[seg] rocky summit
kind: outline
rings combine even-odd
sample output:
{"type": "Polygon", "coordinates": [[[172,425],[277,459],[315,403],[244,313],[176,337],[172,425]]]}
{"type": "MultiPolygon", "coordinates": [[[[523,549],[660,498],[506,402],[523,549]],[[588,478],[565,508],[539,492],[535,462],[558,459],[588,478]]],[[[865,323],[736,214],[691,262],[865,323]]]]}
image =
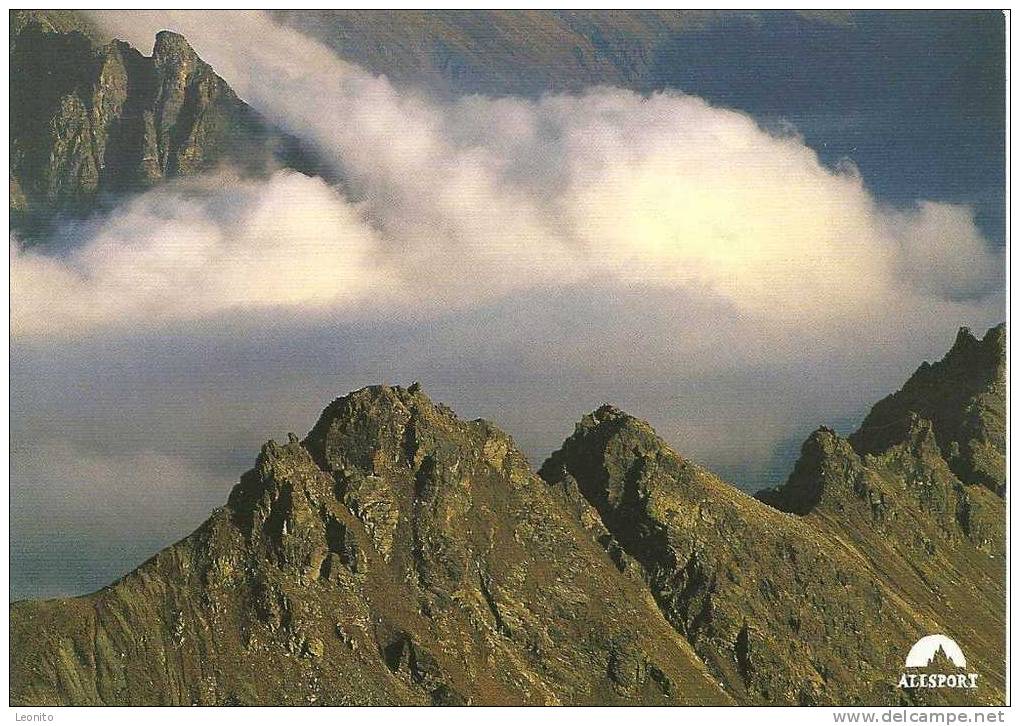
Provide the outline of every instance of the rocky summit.
{"type": "Polygon", "coordinates": [[[11,702],[16,705],[117,704],[477,704],[1002,704],[1005,697],[1005,509],[977,456],[1001,419],[1004,328],[995,328],[981,342],[964,332],[944,362],[921,369],[900,393],[878,404],[859,432],[846,439],[824,428],[807,439],[794,471],[784,486],[750,497],[674,451],[648,424],[608,404],[588,415],[535,475],[509,436],[484,420],[464,421],[419,389],[379,386],[358,390],[329,404],[305,440],[269,441],[222,506],[196,531],[110,586],[84,597],[14,603],[11,607],[11,702]],[[930,634],[946,634],[967,654],[967,673],[952,676],[966,688],[939,688],[949,677],[902,675],[913,643],[930,634]],[[904,414],[895,436],[875,423],[904,414]],[[977,413],[953,413],[953,401],[974,408],[977,413]],[[953,388],[971,381],[965,395],[953,388]]]}
{"type": "Polygon", "coordinates": [[[10,104],[17,112],[11,116],[10,151],[10,207],[13,221],[26,236],[45,228],[54,215],[88,214],[105,198],[141,191],[160,181],[207,171],[225,163],[243,172],[261,172],[278,163],[306,169],[312,164],[295,139],[276,130],[236,96],[233,90],[200,58],[182,36],[165,30],[156,36],[151,56],[146,56],[121,40],[104,41],[79,13],[64,11],[12,11],[10,21],[10,104]]]}
{"type": "Polygon", "coordinates": [[[266,443],[253,470],[244,475],[227,502],[194,534],[166,550],[114,585],[90,597],[15,605],[11,613],[17,659],[11,697],[21,704],[464,704],[731,703],[733,698],[717,683],[683,637],[670,626],[640,581],[619,571],[587,528],[597,520],[538,479],[508,436],[484,421],[464,422],[416,389],[373,387],[352,394],[331,404],[304,442],[266,443]]]}

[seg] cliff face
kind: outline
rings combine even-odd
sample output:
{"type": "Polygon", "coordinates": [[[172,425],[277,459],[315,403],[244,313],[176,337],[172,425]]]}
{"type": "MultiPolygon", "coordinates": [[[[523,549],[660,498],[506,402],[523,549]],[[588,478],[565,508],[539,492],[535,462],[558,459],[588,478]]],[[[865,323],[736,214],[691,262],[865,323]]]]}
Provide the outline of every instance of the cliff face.
{"type": "Polygon", "coordinates": [[[17,704],[602,704],[606,703],[995,704],[1004,702],[1005,562],[1003,500],[984,486],[959,480],[942,454],[932,422],[917,416],[881,454],[863,453],[827,428],[812,434],[787,485],[751,498],[676,453],[645,423],[609,405],[589,414],[535,476],[509,437],[485,421],[463,421],[415,387],[363,389],[331,403],[304,441],[268,442],[228,499],[200,529],[107,588],[83,597],[11,605],[11,701],[17,704]],[[898,688],[905,656],[920,636],[944,632],[960,645],[979,680],[976,690],[898,688]]]}
{"type": "Polygon", "coordinates": [[[158,34],[150,58],[120,40],[102,44],[76,14],[14,10],[11,16],[10,61],[10,96],[11,108],[10,167],[11,209],[14,222],[27,231],[56,215],[86,213],[106,196],[141,191],[162,180],[207,171],[224,162],[248,173],[263,172],[277,163],[305,168],[311,164],[295,140],[273,129],[240,99],[195,53],[182,36],[165,31],[158,34]]]}

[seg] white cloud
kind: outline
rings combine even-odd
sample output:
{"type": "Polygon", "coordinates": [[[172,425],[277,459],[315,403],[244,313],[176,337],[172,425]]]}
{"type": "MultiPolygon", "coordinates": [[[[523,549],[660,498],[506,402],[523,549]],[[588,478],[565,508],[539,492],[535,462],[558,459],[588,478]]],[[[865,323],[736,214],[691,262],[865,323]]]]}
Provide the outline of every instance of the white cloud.
{"type": "Polygon", "coordinates": [[[379,246],[372,231],[361,222],[358,213],[321,180],[282,170],[266,181],[244,181],[226,175],[183,181],[138,196],[83,231],[86,242],[59,258],[25,249],[15,240],[11,240],[12,329],[15,334],[76,334],[97,326],[118,323],[158,325],[174,320],[204,317],[236,309],[310,305],[339,305],[371,295],[389,295],[384,266],[370,261],[369,256],[379,246]]]}
{"type": "Polygon", "coordinates": [[[940,204],[925,201],[919,204],[917,210],[892,217],[892,234],[899,244],[901,273],[920,290],[935,296],[965,299],[1001,290],[1004,283],[1005,270],[1003,257],[989,253],[985,241],[976,233],[972,209],[962,205],[940,204]]]}
{"type": "Polygon", "coordinates": [[[966,208],[923,201],[916,210],[896,211],[877,204],[852,166],[827,169],[795,133],[764,130],[751,118],[678,93],[643,96],[610,87],[532,100],[469,97],[447,104],[405,91],[338,59],[329,50],[257,13],[100,13],[110,30],[139,44],[163,27],[179,30],[246,99],[272,120],[315,144],[347,180],[350,199],[322,182],[283,171],[265,182],[207,179],[158,189],[120,208],[93,227],[84,246],[59,259],[13,248],[14,328],[17,335],[75,333],[99,325],[146,325],[244,307],[305,306],[353,310],[397,308],[425,312],[468,306],[532,286],[567,285],[610,279],[620,284],[707,291],[743,312],[778,326],[828,324],[894,308],[926,309],[943,297],[968,298],[992,289],[1003,261],[990,252],[966,208]]]}

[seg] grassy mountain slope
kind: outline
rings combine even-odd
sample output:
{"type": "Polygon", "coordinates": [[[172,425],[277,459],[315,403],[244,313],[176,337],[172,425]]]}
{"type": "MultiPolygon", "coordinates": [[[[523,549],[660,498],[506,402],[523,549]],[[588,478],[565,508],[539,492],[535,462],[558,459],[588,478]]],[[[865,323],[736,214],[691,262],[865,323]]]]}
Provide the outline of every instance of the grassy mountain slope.
{"type": "MultiPolygon", "coordinates": [[[[955,609],[931,607],[938,595],[899,583],[904,556],[907,566],[929,555],[910,551],[915,536],[910,530],[894,533],[910,540],[866,556],[852,542],[833,535],[837,528],[822,526],[814,519],[790,515],[744,494],[673,451],[647,424],[608,405],[583,419],[561,449],[542,466],[541,475],[551,483],[580,492],[598,510],[613,540],[607,545],[635,559],[664,614],[740,702],[765,704],[990,703],[1002,701],[1004,684],[1002,643],[1004,600],[1001,565],[997,581],[988,567],[977,578],[966,577],[953,592],[973,605],[979,617],[962,624],[955,609]],[[943,631],[958,639],[965,651],[980,654],[983,680],[978,693],[905,692],[894,687],[906,653],[919,636],[943,631]]],[[[949,539],[942,553],[961,570],[988,558],[966,539],[949,539]]],[[[845,532],[859,527],[855,513],[844,509],[837,520],[845,532]]],[[[957,571],[935,584],[948,591],[957,571]]],[[[826,472],[843,485],[848,471],[826,472]]],[[[938,563],[924,569],[937,571],[938,563]]]]}
{"type": "Polygon", "coordinates": [[[990,329],[981,342],[963,328],[945,359],[933,365],[923,364],[899,392],[880,401],[857,431],[846,440],[827,429],[819,429],[805,443],[793,473],[783,486],[756,495],[763,501],[792,514],[867,563],[889,589],[930,623],[929,632],[944,632],[956,640],[987,681],[1004,682],[1005,657],[1006,509],[1000,493],[1005,491],[1005,325],[990,329]]]}

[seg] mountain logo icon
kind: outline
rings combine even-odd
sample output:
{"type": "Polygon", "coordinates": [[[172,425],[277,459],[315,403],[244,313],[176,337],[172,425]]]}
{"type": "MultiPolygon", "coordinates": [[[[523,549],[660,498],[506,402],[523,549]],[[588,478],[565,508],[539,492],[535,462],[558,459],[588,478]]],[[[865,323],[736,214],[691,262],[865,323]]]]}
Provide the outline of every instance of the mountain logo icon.
{"type": "Polygon", "coordinates": [[[966,673],[967,660],[962,650],[954,640],[943,634],[934,634],[923,637],[914,644],[905,658],[905,668],[910,670],[901,674],[898,684],[900,688],[908,689],[931,688],[954,688],[977,689],[978,673],[966,673]]]}
{"type": "Polygon", "coordinates": [[[923,637],[915,643],[906,657],[905,666],[909,668],[925,668],[939,660],[938,656],[941,650],[943,659],[948,659],[956,668],[965,669],[967,662],[962,650],[956,642],[944,634],[934,634],[923,637]]]}

